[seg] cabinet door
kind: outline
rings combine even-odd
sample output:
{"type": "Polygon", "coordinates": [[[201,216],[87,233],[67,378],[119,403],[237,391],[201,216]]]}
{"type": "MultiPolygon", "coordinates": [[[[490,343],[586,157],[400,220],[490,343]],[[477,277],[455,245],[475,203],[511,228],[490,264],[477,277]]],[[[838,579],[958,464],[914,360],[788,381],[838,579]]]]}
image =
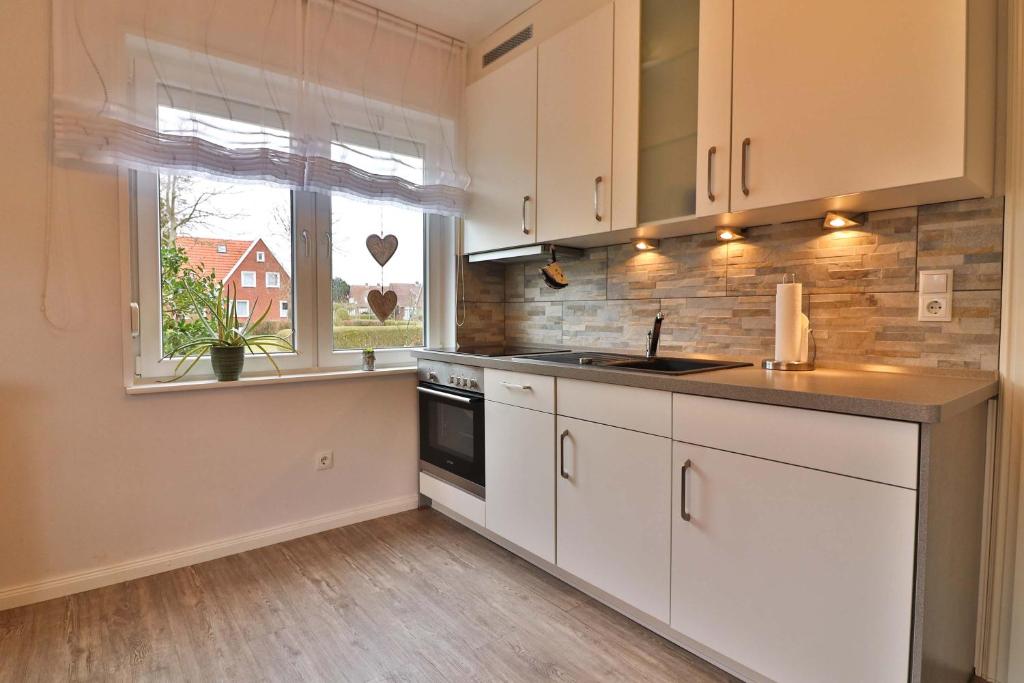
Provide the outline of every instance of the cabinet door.
{"type": "Polygon", "coordinates": [[[733,120],[731,210],[735,211],[960,177],[965,173],[967,0],[860,0],[735,0],[733,120]],[[744,194],[744,166],[749,194],[744,194]]]}
{"type": "Polygon", "coordinates": [[[672,628],[773,680],[801,683],[821,682],[907,681],[909,663],[915,536],[915,491],[723,451],[675,443],[673,465],[672,628]]]}
{"type": "Polygon", "coordinates": [[[730,152],[732,101],[733,0],[701,0],[699,15],[696,182],[696,216],[707,216],[729,211],[730,193],[730,152]]]}
{"type": "Polygon", "coordinates": [[[513,406],[487,401],[485,407],[486,526],[491,531],[549,562],[555,562],[555,417],[550,414],[513,406]]]}
{"type": "Polygon", "coordinates": [[[612,133],[613,3],[608,3],[600,9],[539,45],[538,88],[538,192],[540,199],[538,210],[538,241],[548,241],[610,230],[612,133]]]}
{"type": "Polygon", "coordinates": [[[656,618],[667,621],[669,613],[671,443],[668,439],[559,416],[557,420],[561,448],[559,465],[568,477],[557,477],[557,565],[574,575],[656,618]]]}
{"type": "Polygon", "coordinates": [[[465,224],[466,253],[472,253],[532,243],[536,241],[536,162],[537,50],[532,48],[467,87],[466,94],[467,163],[472,180],[465,224]]]}

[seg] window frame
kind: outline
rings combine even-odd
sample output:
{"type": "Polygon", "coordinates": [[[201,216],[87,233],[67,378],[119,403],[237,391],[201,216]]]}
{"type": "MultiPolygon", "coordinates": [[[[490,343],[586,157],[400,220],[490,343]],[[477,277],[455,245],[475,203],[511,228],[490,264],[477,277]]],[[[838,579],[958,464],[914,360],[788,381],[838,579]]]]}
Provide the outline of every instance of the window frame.
{"type": "MultiPolygon", "coordinates": [[[[362,362],[361,349],[334,351],[330,260],[331,196],[292,189],[292,270],[288,304],[293,323],[293,337],[298,345],[295,353],[274,353],[274,360],[283,372],[317,373],[360,369],[362,362]]],[[[158,176],[154,173],[122,169],[121,174],[125,272],[129,274],[125,290],[126,357],[133,359],[134,372],[126,371],[126,386],[145,384],[173,377],[177,359],[162,358],[162,330],[158,202],[158,176]],[[131,306],[138,306],[138,326],[133,328],[131,306]]],[[[405,367],[416,365],[412,352],[426,347],[451,345],[455,339],[454,290],[458,219],[423,213],[424,289],[424,346],[376,350],[378,368],[405,367]]],[[[274,376],[275,368],[261,355],[247,355],[243,376],[274,376]]],[[[198,380],[214,378],[209,356],[204,356],[191,371],[188,378],[198,380]]]]}
{"type": "Polygon", "coordinates": [[[265,252],[258,249],[255,253],[256,263],[265,263],[266,259],[265,258],[265,252]]]}
{"type": "Polygon", "coordinates": [[[288,317],[290,314],[290,303],[287,299],[282,299],[278,301],[278,317],[288,317]]]}
{"type": "Polygon", "coordinates": [[[239,270],[240,284],[240,288],[249,289],[256,289],[258,280],[256,271],[248,270],[239,270]],[[252,284],[246,284],[247,279],[250,279],[252,284]]]}
{"type": "Polygon", "coordinates": [[[279,271],[265,271],[264,284],[265,289],[281,289],[281,277],[279,271]],[[270,282],[270,276],[272,275],[276,277],[276,283],[272,285],[270,282]]]}

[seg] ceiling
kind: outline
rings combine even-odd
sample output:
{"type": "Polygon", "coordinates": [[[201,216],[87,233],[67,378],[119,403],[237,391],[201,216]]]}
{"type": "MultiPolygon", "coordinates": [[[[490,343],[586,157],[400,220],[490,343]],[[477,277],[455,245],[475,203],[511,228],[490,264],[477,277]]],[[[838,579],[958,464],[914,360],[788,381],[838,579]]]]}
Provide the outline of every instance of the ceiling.
{"type": "Polygon", "coordinates": [[[461,40],[471,45],[477,42],[537,2],[537,0],[366,0],[366,4],[461,40]]]}

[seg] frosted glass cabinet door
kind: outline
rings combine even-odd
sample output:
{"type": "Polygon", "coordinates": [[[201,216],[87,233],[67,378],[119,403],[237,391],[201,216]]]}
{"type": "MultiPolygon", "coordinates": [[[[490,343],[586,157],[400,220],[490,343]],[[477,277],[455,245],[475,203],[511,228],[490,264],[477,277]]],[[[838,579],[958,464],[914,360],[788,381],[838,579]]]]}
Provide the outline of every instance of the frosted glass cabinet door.
{"type": "Polygon", "coordinates": [[[609,3],[539,45],[538,85],[538,240],[543,242],[611,230],[612,179],[613,3],[609,3]]]}
{"type": "Polygon", "coordinates": [[[790,683],[906,682],[909,668],[915,537],[916,494],[913,490],[677,442],[673,452],[672,577],[671,627],[770,679],[790,683]]]}
{"type": "Polygon", "coordinates": [[[466,92],[467,163],[471,178],[471,184],[465,224],[466,253],[472,253],[535,243],[537,231],[536,155],[537,49],[533,48],[505,63],[499,63],[494,70],[469,86],[466,92]]]}

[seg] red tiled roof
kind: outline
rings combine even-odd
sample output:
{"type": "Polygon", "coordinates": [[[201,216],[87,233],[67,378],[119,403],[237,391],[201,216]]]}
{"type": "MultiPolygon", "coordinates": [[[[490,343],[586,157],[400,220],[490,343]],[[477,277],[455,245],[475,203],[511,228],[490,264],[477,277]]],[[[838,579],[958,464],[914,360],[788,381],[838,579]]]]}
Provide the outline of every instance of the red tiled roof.
{"type": "Polygon", "coordinates": [[[202,264],[207,273],[215,273],[218,279],[222,280],[231,270],[252,244],[255,240],[236,240],[194,237],[176,237],[175,244],[179,247],[184,249],[188,258],[190,266],[195,268],[202,264]],[[217,248],[223,244],[226,252],[220,253],[217,248]]]}

